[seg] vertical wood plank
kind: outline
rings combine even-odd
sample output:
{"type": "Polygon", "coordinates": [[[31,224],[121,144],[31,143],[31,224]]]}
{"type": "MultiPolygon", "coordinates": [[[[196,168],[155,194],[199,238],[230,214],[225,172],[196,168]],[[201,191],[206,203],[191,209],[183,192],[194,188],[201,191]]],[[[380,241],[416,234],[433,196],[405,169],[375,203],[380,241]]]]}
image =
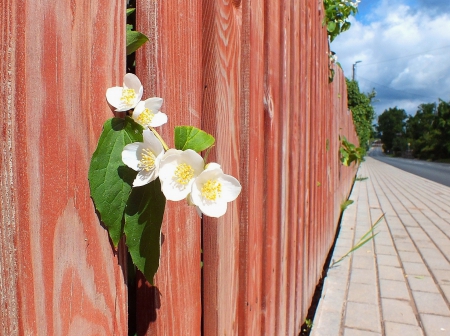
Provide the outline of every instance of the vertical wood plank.
{"type": "Polygon", "coordinates": [[[120,335],[127,333],[127,297],[123,246],[113,252],[106,230],[101,227],[90,197],[87,176],[90,159],[96,146],[103,122],[112,115],[105,101],[105,92],[108,87],[121,84],[125,65],[124,46],[125,7],[121,1],[100,1],[91,5],[87,1],[75,0],[71,2],[32,1],[6,1],[0,10],[2,25],[0,41],[4,55],[0,75],[2,83],[0,98],[8,104],[1,112],[0,123],[2,134],[0,189],[1,212],[0,233],[0,259],[1,334],[46,335],[76,335],[97,334],[120,335]]]}
{"type": "Polygon", "coordinates": [[[282,45],[280,31],[282,2],[275,0],[268,0],[264,9],[266,13],[265,20],[265,95],[264,99],[265,107],[265,125],[264,129],[265,147],[265,176],[271,178],[265,178],[264,226],[263,257],[263,311],[263,335],[276,335],[278,326],[284,322],[277,318],[280,296],[280,287],[279,270],[281,265],[279,261],[281,252],[279,234],[282,218],[282,205],[279,201],[281,197],[281,189],[282,183],[280,171],[282,166],[282,153],[279,145],[282,141],[281,124],[281,89],[279,85],[282,74],[282,58],[283,52],[282,48],[274,48],[282,45]],[[267,13],[271,13],[270,17],[267,13]]]}
{"type": "MultiPolygon", "coordinates": [[[[242,134],[241,117],[241,61],[242,53],[241,44],[242,8],[239,2],[203,0],[203,87],[202,128],[216,137],[216,145],[210,154],[210,160],[218,162],[226,173],[235,176],[242,182],[241,173],[240,145],[242,134]]],[[[243,322],[239,319],[238,308],[239,287],[244,283],[239,282],[240,244],[240,209],[243,195],[234,202],[229,203],[227,213],[219,219],[205,218],[203,220],[203,322],[203,335],[237,335],[239,326],[243,322]]]]}
{"type": "Polygon", "coordinates": [[[239,334],[246,335],[259,335],[261,331],[261,313],[262,291],[261,281],[262,273],[262,234],[261,225],[263,221],[264,177],[264,139],[260,133],[263,129],[264,121],[264,108],[263,103],[264,89],[263,85],[264,73],[264,0],[242,0],[243,15],[242,26],[243,31],[242,40],[242,94],[241,109],[243,116],[241,120],[241,132],[242,136],[240,146],[241,168],[241,177],[245,188],[242,194],[241,209],[241,229],[240,254],[241,261],[246,260],[245,264],[241,262],[239,281],[242,285],[239,292],[239,314],[242,321],[239,326],[239,334]]]}
{"type": "MultiPolygon", "coordinates": [[[[137,29],[147,35],[151,39],[136,55],[136,73],[141,79],[144,86],[144,97],[158,96],[164,98],[163,111],[168,114],[169,122],[161,127],[161,134],[169,146],[173,147],[173,128],[178,125],[190,125],[201,128],[202,71],[201,55],[202,51],[201,22],[202,14],[201,1],[197,0],[158,1],[148,0],[137,0],[137,29]]],[[[189,206],[184,202],[172,202],[168,200],[162,228],[163,242],[161,252],[160,267],[155,278],[155,287],[150,287],[144,282],[140,282],[137,290],[138,300],[138,335],[200,335],[201,328],[201,222],[194,208],[189,206]],[[150,304],[150,309],[145,309],[150,304]]]]}

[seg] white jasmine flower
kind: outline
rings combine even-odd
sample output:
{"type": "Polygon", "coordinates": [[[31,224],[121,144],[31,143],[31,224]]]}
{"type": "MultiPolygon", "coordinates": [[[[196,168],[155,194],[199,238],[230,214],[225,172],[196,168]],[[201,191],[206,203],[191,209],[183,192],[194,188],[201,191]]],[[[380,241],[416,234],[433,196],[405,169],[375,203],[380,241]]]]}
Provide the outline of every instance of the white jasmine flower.
{"type": "Polygon", "coordinates": [[[106,97],[109,104],[115,107],[117,112],[126,111],[134,108],[138,104],[142,97],[143,93],[143,87],[140,81],[136,75],[128,73],[124,76],[123,83],[123,87],[116,87],[108,88],[106,93],[106,97]]]}
{"type": "Polygon", "coordinates": [[[159,169],[159,165],[164,153],[163,147],[161,143],[153,133],[153,132],[147,129],[143,131],[143,143],[139,142],[132,143],[125,146],[122,152],[122,161],[129,167],[138,172],[138,173],[133,183],[133,187],[137,187],[145,185],[153,181],[158,177],[159,169]]]}
{"type": "Polygon", "coordinates": [[[158,127],[166,123],[167,123],[167,115],[159,111],[163,103],[163,99],[158,97],[154,97],[148,99],[144,101],[140,101],[136,106],[133,112],[132,117],[138,123],[145,127],[158,127]]]}
{"type": "Polygon", "coordinates": [[[227,203],[235,200],[240,193],[242,188],[238,180],[232,176],[224,174],[218,163],[209,163],[206,168],[195,180],[192,187],[191,196],[191,202],[199,208],[201,212],[210,217],[219,217],[225,214],[227,207],[227,203]]]}
{"type": "Polygon", "coordinates": [[[204,169],[204,162],[202,157],[194,151],[189,149],[185,151],[170,149],[163,157],[160,164],[159,178],[160,178],[162,191],[168,200],[179,201],[186,198],[191,191],[192,184],[194,180],[204,169]]]}

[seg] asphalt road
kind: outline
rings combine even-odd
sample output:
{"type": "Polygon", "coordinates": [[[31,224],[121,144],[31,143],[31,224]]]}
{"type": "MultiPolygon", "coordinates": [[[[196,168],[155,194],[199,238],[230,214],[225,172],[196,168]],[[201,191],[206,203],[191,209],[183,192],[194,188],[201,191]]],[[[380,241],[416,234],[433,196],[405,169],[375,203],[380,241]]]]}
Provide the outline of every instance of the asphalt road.
{"type": "Polygon", "coordinates": [[[424,161],[414,159],[396,158],[391,157],[387,156],[382,152],[381,147],[373,147],[369,152],[369,156],[373,158],[398,168],[408,172],[430,180],[450,187],[450,164],[444,163],[440,163],[424,161]]]}

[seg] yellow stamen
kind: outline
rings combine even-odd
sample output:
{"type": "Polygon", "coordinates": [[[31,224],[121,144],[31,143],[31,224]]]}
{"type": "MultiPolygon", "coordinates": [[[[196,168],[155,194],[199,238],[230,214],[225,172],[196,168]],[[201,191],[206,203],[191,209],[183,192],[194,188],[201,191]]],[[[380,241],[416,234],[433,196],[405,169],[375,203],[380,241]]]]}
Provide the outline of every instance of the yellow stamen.
{"type": "Polygon", "coordinates": [[[154,113],[150,109],[146,108],[145,109],[137,118],[136,121],[141,124],[141,125],[146,126],[150,124],[154,117],[154,113]]]}
{"type": "Polygon", "coordinates": [[[154,169],[155,165],[156,156],[150,151],[151,150],[145,149],[143,151],[142,157],[139,163],[138,162],[138,167],[148,172],[153,169],[154,169]]]}
{"type": "Polygon", "coordinates": [[[128,105],[132,105],[133,102],[136,97],[136,94],[134,89],[127,88],[123,88],[122,91],[122,95],[120,99],[123,102],[128,105]]]}
{"type": "Polygon", "coordinates": [[[185,163],[180,163],[182,164],[178,165],[174,173],[176,177],[177,177],[176,182],[183,185],[187,185],[189,182],[194,176],[194,172],[193,168],[189,165],[185,163]]]}
{"type": "Polygon", "coordinates": [[[221,192],[221,183],[216,180],[208,180],[207,182],[203,184],[201,191],[202,196],[207,199],[211,201],[214,201],[220,196],[221,192]]]}

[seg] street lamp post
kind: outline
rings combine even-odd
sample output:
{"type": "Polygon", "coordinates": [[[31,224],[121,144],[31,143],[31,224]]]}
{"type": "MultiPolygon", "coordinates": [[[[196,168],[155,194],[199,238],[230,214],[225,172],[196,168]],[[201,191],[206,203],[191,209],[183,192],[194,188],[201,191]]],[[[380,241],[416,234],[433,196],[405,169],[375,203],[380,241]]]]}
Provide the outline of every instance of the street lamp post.
{"type": "Polygon", "coordinates": [[[355,78],[356,68],[357,63],[361,63],[363,61],[358,60],[360,61],[356,61],[353,65],[353,68],[352,79],[354,82],[355,78]]]}

